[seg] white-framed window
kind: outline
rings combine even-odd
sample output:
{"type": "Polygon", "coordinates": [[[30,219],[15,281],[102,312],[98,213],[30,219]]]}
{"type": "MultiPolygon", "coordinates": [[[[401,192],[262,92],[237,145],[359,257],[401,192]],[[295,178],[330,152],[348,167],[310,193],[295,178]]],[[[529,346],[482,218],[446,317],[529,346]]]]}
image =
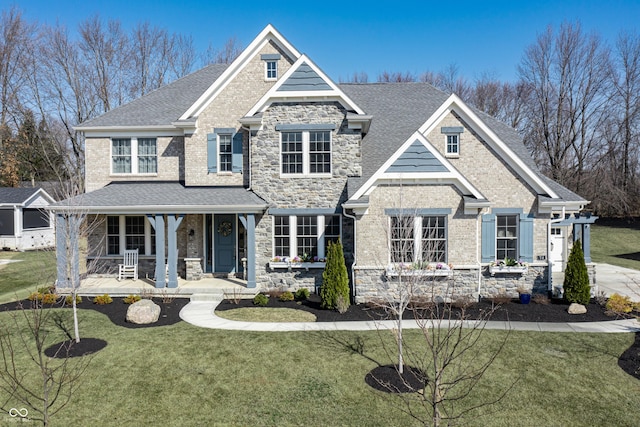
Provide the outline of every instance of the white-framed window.
{"type": "Polygon", "coordinates": [[[106,223],[106,231],[107,237],[106,241],[107,247],[107,255],[119,255],[124,254],[124,250],[137,249],[140,255],[151,255],[155,254],[155,231],[145,216],[108,215],[106,223]]]}
{"type": "Polygon", "coordinates": [[[447,229],[446,216],[439,215],[433,216],[392,215],[389,223],[390,231],[390,262],[395,263],[434,262],[447,262],[447,229]]]}
{"type": "Polygon", "coordinates": [[[341,234],[341,215],[275,215],[273,219],[273,256],[293,258],[306,256],[311,258],[324,259],[329,242],[337,242],[341,234]]]}
{"type": "Polygon", "coordinates": [[[219,157],[218,168],[219,172],[232,172],[232,134],[217,134],[218,142],[218,149],[219,157]]]}
{"type": "Polygon", "coordinates": [[[111,144],[111,170],[112,174],[157,174],[157,142],[156,138],[113,138],[111,144]]]}
{"type": "Polygon", "coordinates": [[[306,130],[304,131],[282,131],[280,135],[281,141],[281,175],[286,176],[307,176],[311,175],[318,176],[331,176],[331,131],[325,130],[306,130]]]}
{"type": "Polygon", "coordinates": [[[265,63],[265,79],[268,80],[277,80],[278,76],[277,60],[266,60],[265,63]]]}
{"type": "Polygon", "coordinates": [[[496,215],[496,259],[501,260],[508,258],[517,260],[519,256],[518,251],[518,215],[496,215]]]}
{"type": "Polygon", "coordinates": [[[446,134],[446,154],[450,156],[458,156],[460,152],[459,134],[446,134]]]}

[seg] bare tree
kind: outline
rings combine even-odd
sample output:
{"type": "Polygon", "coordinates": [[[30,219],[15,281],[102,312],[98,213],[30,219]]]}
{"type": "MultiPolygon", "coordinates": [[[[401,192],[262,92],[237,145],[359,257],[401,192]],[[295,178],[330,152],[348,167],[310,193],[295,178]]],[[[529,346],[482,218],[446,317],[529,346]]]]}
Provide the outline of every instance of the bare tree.
{"type": "Polygon", "coordinates": [[[519,69],[520,78],[532,88],[524,138],[539,164],[553,179],[580,193],[591,163],[601,150],[600,140],[596,131],[604,121],[607,113],[609,74],[611,69],[609,51],[595,34],[584,35],[579,24],[564,23],[556,35],[551,27],[538,37],[537,41],[527,49],[519,69]]]}
{"type": "Polygon", "coordinates": [[[52,417],[67,405],[80,385],[80,379],[91,360],[90,355],[73,360],[69,357],[70,348],[68,342],[56,344],[57,348],[52,348],[53,354],[46,355],[47,346],[52,345],[50,331],[55,324],[61,322],[53,310],[43,308],[42,303],[34,302],[32,308],[22,307],[16,312],[4,315],[11,318],[10,322],[3,321],[0,325],[0,388],[6,396],[1,408],[7,411],[18,402],[28,408],[29,419],[40,421],[46,426],[52,417]]]}
{"type": "Polygon", "coordinates": [[[366,72],[360,71],[362,72],[354,72],[351,76],[346,79],[342,79],[340,76],[339,82],[342,83],[353,83],[357,84],[368,83],[368,75],[366,72]]]}
{"type": "Polygon", "coordinates": [[[377,82],[388,83],[416,82],[416,77],[409,72],[402,73],[400,72],[392,72],[384,71],[377,76],[377,82]]]}
{"type": "Polygon", "coordinates": [[[221,49],[215,47],[210,43],[206,51],[202,57],[202,61],[203,65],[214,64],[229,64],[241,54],[243,49],[241,44],[240,44],[235,36],[229,38],[221,49]]]}

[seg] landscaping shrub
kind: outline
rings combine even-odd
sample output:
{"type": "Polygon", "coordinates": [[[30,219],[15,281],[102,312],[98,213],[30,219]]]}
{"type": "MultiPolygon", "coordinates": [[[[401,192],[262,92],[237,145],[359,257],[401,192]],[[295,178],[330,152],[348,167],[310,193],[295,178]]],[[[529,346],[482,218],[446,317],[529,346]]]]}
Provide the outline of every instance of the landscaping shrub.
{"type": "Polygon", "coordinates": [[[634,305],[629,296],[624,296],[614,293],[608,300],[606,304],[606,309],[614,313],[619,314],[624,314],[629,313],[634,309],[634,305]]]}
{"type": "Polygon", "coordinates": [[[339,295],[337,300],[336,307],[337,311],[341,314],[342,314],[348,311],[349,307],[348,299],[347,301],[343,296],[344,295],[339,295]]]}
{"type": "MultiPolygon", "coordinates": [[[[69,295],[65,297],[65,304],[68,305],[72,305],[73,303],[72,295],[69,295]]],[[[82,300],[81,296],[77,295],[76,296],[76,304],[80,304],[82,301],[82,300]]]]}
{"type": "Polygon", "coordinates": [[[571,303],[577,303],[585,305],[589,303],[590,299],[590,290],[589,279],[583,252],[581,246],[581,240],[576,240],[574,244],[569,256],[565,271],[564,284],[563,282],[565,300],[571,303]]]}
{"type": "Polygon", "coordinates": [[[42,294],[42,303],[50,305],[55,304],[58,298],[58,295],[51,293],[44,293],[46,294],[42,294]]]}
{"type": "Polygon", "coordinates": [[[301,288],[297,290],[295,294],[295,299],[300,301],[303,300],[307,300],[309,297],[310,293],[309,289],[305,288],[301,288]]]}
{"type": "Polygon", "coordinates": [[[103,294],[103,295],[96,296],[93,300],[94,305],[95,304],[102,305],[111,304],[113,301],[111,297],[107,294],[103,294]]]}
{"type": "Polygon", "coordinates": [[[141,300],[141,297],[138,295],[129,295],[123,299],[123,302],[126,304],[132,304],[141,300]]]}
{"type": "Polygon", "coordinates": [[[547,305],[550,304],[550,300],[548,296],[544,294],[535,294],[532,296],[532,300],[537,304],[547,305]]]}
{"type": "Polygon", "coordinates": [[[42,299],[42,295],[44,295],[40,292],[32,292],[28,297],[29,300],[32,301],[41,301],[42,299]]]}
{"type": "Polygon", "coordinates": [[[257,294],[253,299],[253,304],[259,306],[265,306],[267,305],[269,301],[269,297],[261,293],[259,294],[257,294]]]}
{"type": "Polygon", "coordinates": [[[512,298],[510,296],[506,295],[502,294],[504,295],[499,295],[491,297],[490,299],[493,303],[498,305],[507,304],[512,302],[512,298]]]}
{"type": "Polygon", "coordinates": [[[280,295],[279,300],[283,302],[289,301],[293,301],[294,300],[294,296],[292,292],[288,291],[285,291],[280,295]]]}
{"type": "Polygon", "coordinates": [[[348,307],[350,299],[349,281],[341,242],[339,239],[337,243],[330,242],[328,248],[325,269],[323,273],[323,282],[320,289],[321,307],[327,309],[337,309],[339,298],[342,297],[342,304],[348,307]]]}

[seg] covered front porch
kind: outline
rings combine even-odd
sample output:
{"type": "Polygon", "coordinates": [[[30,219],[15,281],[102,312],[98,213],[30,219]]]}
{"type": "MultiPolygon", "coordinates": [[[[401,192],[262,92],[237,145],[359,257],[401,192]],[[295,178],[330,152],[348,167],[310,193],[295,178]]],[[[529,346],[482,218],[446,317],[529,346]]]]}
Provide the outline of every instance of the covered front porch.
{"type": "Polygon", "coordinates": [[[81,293],[140,293],[140,288],[154,289],[154,293],[200,293],[210,287],[210,293],[239,284],[248,289],[256,289],[255,219],[266,210],[266,203],[252,192],[242,187],[185,187],[181,182],[122,182],[110,184],[100,189],[57,203],[51,207],[56,217],[57,288],[79,288],[81,293]],[[132,262],[135,280],[118,283],[116,279],[124,262],[124,254],[136,251],[132,262]],[[80,280],[80,269],[86,259],[86,266],[86,279],[80,280]],[[86,249],[81,247],[86,240],[86,249]],[[92,291],[99,288],[108,290],[92,291]]]}
{"type": "Polygon", "coordinates": [[[171,288],[157,288],[153,280],[144,278],[136,280],[128,279],[119,281],[114,277],[89,277],[81,280],[78,290],[78,295],[91,297],[107,293],[113,297],[122,297],[130,295],[151,295],[161,297],[165,296],[172,297],[181,297],[204,300],[215,300],[239,298],[253,298],[258,290],[254,288],[247,288],[247,281],[237,278],[222,278],[206,277],[196,281],[188,281],[178,277],[177,287],[171,288]]]}

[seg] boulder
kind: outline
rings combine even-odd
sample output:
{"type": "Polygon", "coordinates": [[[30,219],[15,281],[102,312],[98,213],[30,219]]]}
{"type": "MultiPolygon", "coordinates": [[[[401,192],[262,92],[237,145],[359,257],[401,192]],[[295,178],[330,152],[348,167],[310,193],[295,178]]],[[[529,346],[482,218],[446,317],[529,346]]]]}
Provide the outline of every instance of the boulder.
{"type": "Polygon", "coordinates": [[[139,324],[148,324],[157,322],[161,311],[160,306],[148,299],[143,299],[132,304],[131,304],[127,310],[126,321],[129,322],[139,324]]]}
{"type": "Polygon", "coordinates": [[[583,314],[587,312],[587,310],[585,306],[580,304],[574,303],[573,303],[569,306],[568,310],[568,314],[583,314]]]}

